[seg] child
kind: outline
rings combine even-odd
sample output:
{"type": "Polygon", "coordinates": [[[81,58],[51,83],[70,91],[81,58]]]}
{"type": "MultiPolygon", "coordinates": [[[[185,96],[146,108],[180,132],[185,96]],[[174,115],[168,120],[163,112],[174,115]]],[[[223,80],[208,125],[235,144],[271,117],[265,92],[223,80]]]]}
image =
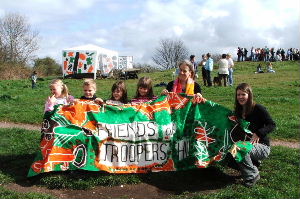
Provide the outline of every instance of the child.
{"type": "Polygon", "coordinates": [[[33,71],[33,72],[30,78],[31,78],[32,85],[32,89],[36,88],[37,76],[37,75],[36,71],[33,71]]]}
{"type": "Polygon", "coordinates": [[[100,105],[103,104],[103,100],[101,98],[97,98],[96,94],[95,96],[96,90],[96,82],[92,79],[86,79],[83,84],[84,97],[83,95],[80,99],[89,100],[93,101],[98,104],[100,105]]]}
{"type": "Polygon", "coordinates": [[[260,63],[257,67],[257,71],[254,73],[264,73],[264,71],[263,71],[260,63]]]}
{"type": "Polygon", "coordinates": [[[275,70],[273,70],[272,65],[272,64],[270,61],[267,66],[267,72],[274,73],[275,73],[275,70]]]}
{"type": "Polygon", "coordinates": [[[125,81],[119,81],[115,83],[114,83],[111,90],[112,92],[111,98],[105,102],[108,104],[119,105],[122,105],[128,103],[127,92],[126,86],[124,82],[125,81]]]}
{"type": "Polygon", "coordinates": [[[51,82],[49,87],[50,87],[51,92],[53,95],[48,97],[46,102],[44,112],[54,110],[54,105],[61,104],[66,105],[73,102],[74,101],[74,97],[68,94],[68,89],[66,85],[60,79],[56,79],[51,82]]]}
{"type": "Polygon", "coordinates": [[[131,103],[136,104],[147,102],[150,102],[157,99],[157,96],[154,96],[153,91],[152,84],[152,80],[148,77],[143,77],[141,78],[140,78],[137,84],[137,89],[135,98],[131,100],[131,103]]]}

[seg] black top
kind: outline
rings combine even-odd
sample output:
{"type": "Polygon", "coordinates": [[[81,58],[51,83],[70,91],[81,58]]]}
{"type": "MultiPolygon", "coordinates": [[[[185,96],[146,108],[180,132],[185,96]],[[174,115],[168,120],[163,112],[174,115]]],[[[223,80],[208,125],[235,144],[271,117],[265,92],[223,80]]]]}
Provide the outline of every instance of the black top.
{"type": "Polygon", "coordinates": [[[88,98],[84,96],[81,96],[80,99],[89,100],[94,100],[98,97],[95,95],[94,94],[92,98],[88,98]]]}
{"type": "Polygon", "coordinates": [[[246,116],[245,120],[249,122],[250,122],[249,129],[251,132],[256,133],[259,138],[260,138],[259,143],[261,143],[270,146],[270,142],[268,137],[266,136],[275,129],[276,125],[275,123],[268,112],[265,107],[259,104],[256,104],[254,107],[253,111],[250,114],[246,116]]]}
{"type": "MultiPolygon", "coordinates": [[[[194,94],[199,93],[201,93],[201,89],[200,85],[196,82],[194,82],[194,94]]],[[[172,92],[174,83],[174,81],[170,81],[172,82],[169,82],[166,88],[169,92],[172,92]]]]}

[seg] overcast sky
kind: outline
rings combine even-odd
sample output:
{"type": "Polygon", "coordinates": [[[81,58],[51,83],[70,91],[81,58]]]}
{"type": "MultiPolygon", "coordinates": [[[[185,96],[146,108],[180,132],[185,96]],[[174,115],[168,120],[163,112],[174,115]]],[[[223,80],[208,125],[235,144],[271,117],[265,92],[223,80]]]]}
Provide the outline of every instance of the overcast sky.
{"type": "Polygon", "coordinates": [[[160,40],[166,38],[182,40],[191,54],[195,54],[198,61],[201,54],[209,52],[216,53],[231,53],[235,55],[238,46],[248,48],[269,46],[267,47],[299,48],[299,0],[181,0],[1,0],[0,9],[0,18],[7,13],[17,13],[26,17],[33,29],[39,31],[40,41],[40,49],[36,54],[40,59],[49,56],[61,63],[61,53],[63,49],[81,45],[92,44],[112,50],[118,51],[120,55],[129,55],[134,56],[134,62],[145,63],[151,63],[151,58],[160,40]]]}

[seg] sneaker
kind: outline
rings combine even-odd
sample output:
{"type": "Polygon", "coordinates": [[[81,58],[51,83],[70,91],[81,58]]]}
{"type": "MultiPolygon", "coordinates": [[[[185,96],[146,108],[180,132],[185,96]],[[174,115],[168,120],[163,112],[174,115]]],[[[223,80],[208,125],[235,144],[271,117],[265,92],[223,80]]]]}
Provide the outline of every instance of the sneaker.
{"type": "Polygon", "coordinates": [[[254,179],[248,180],[245,181],[244,184],[246,187],[253,187],[260,178],[260,177],[259,173],[254,179]]]}

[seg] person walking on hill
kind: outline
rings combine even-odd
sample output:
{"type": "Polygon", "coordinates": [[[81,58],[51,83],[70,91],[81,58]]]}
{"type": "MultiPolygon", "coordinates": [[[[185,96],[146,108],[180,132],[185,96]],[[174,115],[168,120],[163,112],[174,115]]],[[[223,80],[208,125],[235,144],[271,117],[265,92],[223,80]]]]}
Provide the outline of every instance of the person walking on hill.
{"type": "Polygon", "coordinates": [[[34,70],[30,77],[31,79],[32,85],[32,89],[36,88],[37,78],[37,72],[35,71],[34,70]]]}

